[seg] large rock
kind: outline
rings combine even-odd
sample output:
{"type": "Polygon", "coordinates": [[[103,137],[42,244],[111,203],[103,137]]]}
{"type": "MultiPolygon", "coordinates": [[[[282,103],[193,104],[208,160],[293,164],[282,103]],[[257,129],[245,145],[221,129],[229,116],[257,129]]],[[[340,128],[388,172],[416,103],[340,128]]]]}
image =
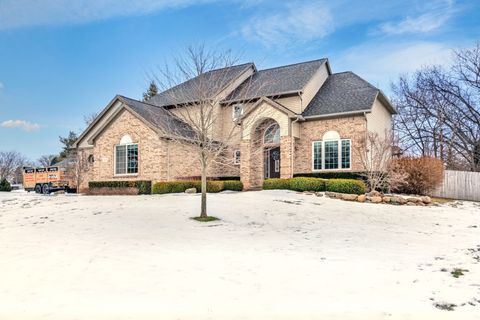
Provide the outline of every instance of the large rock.
{"type": "Polygon", "coordinates": [[[352,201],[356,201],[358,196],[355,194],[342,194],[342,196],[341,196],[343,200],[352,201]]]}
{"type": "Polygon", "coordinates": [[[318,197],[323,197],[323,193],[321,192],[315,192],[315,195],[318,197]]]}
{"type": "Polygon", "coordinates": [[[197,193],[197,189],[195,188],[189,188],[185,190],[185,193],[189,194],[193,194],[197,193]]]}
{"type": "Polygon", "coordinates": [[[360,195],[357,197],[357,201],[360,202],[365,202],[366,200],[366,195],[362,194],[364,195],[360,195]]]}
{"type": "Polygon", "coordinates": [[[380,192],[375,190],[373,190],[368,193],[367,194],[368,196],[373,197],[381,197],[384,195],[380,192]]]}
{"type": "Polygon", "coordinates": [[[387,196],[383,196],[382,199],[383,202],[385,203],[389,203],[391,202],[391,198],[393,197],[387,196]]]}
{"type": "Polygon", "coordinates": [[[331,198],[341,198],[341,194],[333,192],[331,192],[327,191],[326,193],[325,191],[325,195],[331,198]]]}
{"type": "Polygon", "coordinates": [[[423,203],[426,204],[430,204],[432,201],[430,197],[428,196],[423,196],[420,198],[423,203]]]}
{"type": "Polygon", "coordinates": [[[371,202],[374,203],[381,203],[382,201],[382,197],[380,196],[371,196],[370,199],[371,202]]]}
{"type": "Polygon", "coordinates": [[[417,202],[422,202],[422,200],[418,198],[414,197],[410,197],[406,199],[408,202],[419,203],[417,202]]]}

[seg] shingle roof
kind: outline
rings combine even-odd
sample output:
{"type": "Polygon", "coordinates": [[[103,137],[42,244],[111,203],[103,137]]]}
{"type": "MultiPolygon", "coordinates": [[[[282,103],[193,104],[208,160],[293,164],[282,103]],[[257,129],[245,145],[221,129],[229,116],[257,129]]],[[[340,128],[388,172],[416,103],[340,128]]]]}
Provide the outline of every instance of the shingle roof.
{"type": "Polygon", "coordinates": [[[376,97],[380,90],[352,72],[343,72],[330,75],[303,112],[303,117],[333,114],[366,110],[370,110],[376,97]]]}
{"type": "Polygon", "coordinates": [[[252,62],[243,64],[209,71],[164,91],[156,95],[147,101],[148,103],[159,106],[170,106],[198,101],[200,92],[202,95],[201,99],[213,98],[225,88],[229,84],[243,73],[247,68],[256,68],[252,62]]]}
{"type": "Polygon", "coordinates": [[[228,96],[225,101],[243,101],[261,97],[271,97],[289,93],[301,92],[314,74],[328,59],[320,59],[311,61],[262,70],[256,72],[248,79],[228,96]]]}
{"type": "Polygon", "coordinates": [[[168,134],[178,137],[180,136],[189,139],[194,137],[194,132],[190,126],[173,114],[167,109],[122,96],[118,96],[119,99],[136,113],[153,126],[161,131],[161,133],[168,134]]]}

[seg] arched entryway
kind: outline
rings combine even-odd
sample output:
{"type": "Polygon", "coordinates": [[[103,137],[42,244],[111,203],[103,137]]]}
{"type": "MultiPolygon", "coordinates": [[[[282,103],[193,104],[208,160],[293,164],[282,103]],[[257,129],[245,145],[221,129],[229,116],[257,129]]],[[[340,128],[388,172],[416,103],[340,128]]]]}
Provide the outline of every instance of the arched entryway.
{"type": "Polygon", "coordinates": [[[280,178],[280,160],[281,155],[280,150],[280,127],[277,122],[273,122],[264,130],[263,135],[263,156],[264,169],[263,171],[265,179],[272,178],[280,178]]]}
{"type": "Polygon", "coordinates": [[[248,182],[249,187],[261,187],[265,178],[280,178],[281,174],[281,129],[279,123],[273,119],[269,118],[263,118],[256,122],[252,127],[250,135],[248,163],[244,163],[245,166],[248,166],[248,170],[244,170],[244,175],[243,180],[248,182]]]}

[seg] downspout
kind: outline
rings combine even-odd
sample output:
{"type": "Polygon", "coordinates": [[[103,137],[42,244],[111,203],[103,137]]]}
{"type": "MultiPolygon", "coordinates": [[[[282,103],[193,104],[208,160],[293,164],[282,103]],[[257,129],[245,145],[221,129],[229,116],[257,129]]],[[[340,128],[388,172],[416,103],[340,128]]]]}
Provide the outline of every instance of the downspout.
{"type": "Polygon", "coordinates": [[[166,149],[167,153],[167,181],[170,181],[170,140],[167,139],[166,141],[167,147],[166,149]]]}
{"type": "Polygon", "coordinates": [[[300,100],[300,115],[297,115],[296,119],[295,120],[291,122],[291,129],[290,131],[292,140],[291,143],[291,159],[290,163],[292,176],[293,178],[294,172],[294,141],[295,137],[293,135],[293,129],[294,123],[304,119],[301,115],[301,114],[303,111],[303,101],[302,97],[301,92],[298,93],[300,100]]]}

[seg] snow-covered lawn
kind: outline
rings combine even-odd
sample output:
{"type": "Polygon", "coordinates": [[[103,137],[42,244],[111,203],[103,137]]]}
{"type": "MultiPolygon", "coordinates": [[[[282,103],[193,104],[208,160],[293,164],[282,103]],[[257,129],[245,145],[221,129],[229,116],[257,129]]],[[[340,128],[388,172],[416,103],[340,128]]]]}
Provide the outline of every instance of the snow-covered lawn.
{"type": "Polygon", "coordinates": [[[300,319],[480,319],[480,204],[464,202],[434,207],[413,207],[355,203],[283,191],[209,194],[209,211],[222,221],[202,223],[188,219],[197,213],[199,196],[182,194],[147,196],[41,196],[23,193],[0,193],[0,319],[300,319]],[[439,310],[434,304],[456,304],[454,311],[439,310]],[[468,269],[456,279],[449,273],[455,268],[468,269]]]}

